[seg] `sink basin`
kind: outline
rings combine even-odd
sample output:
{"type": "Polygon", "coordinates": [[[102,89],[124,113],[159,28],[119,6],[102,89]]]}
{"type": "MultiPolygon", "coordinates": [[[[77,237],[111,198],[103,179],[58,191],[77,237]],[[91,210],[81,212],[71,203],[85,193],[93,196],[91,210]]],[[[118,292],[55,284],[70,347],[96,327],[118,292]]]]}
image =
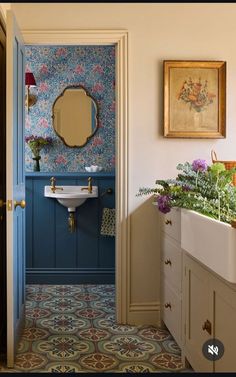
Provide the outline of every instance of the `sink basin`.
{"type": "Polygon", "coordinates": [[[88,190],[81,190],[87,186],[68,186],[64,185],[66,186],[55,186],[58,188],[63,188],[63,190],[56,190],[55,193],[52,192],[50,186],[45,186],[44,189],[44,196],[46,197],[58,199],[56,200],[65,207],[67,207],[69,212],[75,212],[76,208],[77,207],[81,205],[89,198],[94,198],[98,197],[98,187],[93,185],[92,189],[92,193],[89,193],[88,190]]]}
{"type": "Polygon", "coordinates": [[[203,215],[193,211],[181,209],[181,247],[191,255],[208,267],[210,269],[226,280],[232,283],[236,283],[236,229],[230,225],[203,215]]]}

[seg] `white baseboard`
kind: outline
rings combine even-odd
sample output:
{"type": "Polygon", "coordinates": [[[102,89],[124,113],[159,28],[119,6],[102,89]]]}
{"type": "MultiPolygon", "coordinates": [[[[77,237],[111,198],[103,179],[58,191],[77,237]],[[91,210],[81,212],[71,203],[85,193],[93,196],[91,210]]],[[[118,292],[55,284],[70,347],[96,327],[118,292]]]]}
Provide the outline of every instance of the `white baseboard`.
{"type": "Polygon", "coordinates": [[[160,302],[149,302],[145,303],[134,303],[130,304],[129,308],[128,317],[128,323],[132,325],[149,325],[160,326],[160,302]]]}

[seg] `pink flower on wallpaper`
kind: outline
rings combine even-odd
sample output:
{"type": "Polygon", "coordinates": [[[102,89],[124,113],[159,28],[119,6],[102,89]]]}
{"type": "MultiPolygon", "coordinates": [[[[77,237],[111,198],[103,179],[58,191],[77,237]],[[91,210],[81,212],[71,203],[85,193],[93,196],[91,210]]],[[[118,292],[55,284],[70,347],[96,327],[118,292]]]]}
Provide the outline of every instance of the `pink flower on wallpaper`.
{"type": "Polygon", "coordinates": [[[93,86],[92,91],[96,93],[97,92],[101,92],[105,89],[104,88],[103,84],[102,84],[98,82],[99,83],[97,83],[93,86]]]}
{"type": "Polygon", "coordinates": [[[26,114],[25,119],[25,127],[26,129],[30,129],[31,127],[30,117],[26,114]]]}
{"type": "Polygon", "coordinates": [[[55,161],[55,163],[60,164],[66,164],[67,162],[66,158],[62,155],[58,155],[55,161]]]}
{"type": "Polygon", "coordinates": [[[98,136],[98,137],[95,136],[93,140],[93,146],[96,146],[104,144],[103,143],[103,142],[102,138],[98,136]]]}
{"type": "Polygon", "coordinates": [[[93,72],[96,73],[102,74],[103,73],[103,69],[101,65],[95,65],[93,68],[93,72]]]}
{"type": "Polygon", "coordinates": [[[39,127],[46,128],[50,127],[49,126],[48,122],[45,118],[41,118],[39,122],[39,127]]]}
{"type": "Polygon", "coordinates": [[[110,109],[113,113],[115,111],[116,105],[115,101],[114,100],[110,106],[110,109]]]}
{"type": "Polygon", "coordinates": [[[84,73],[84,67],[80,64],[81,65],[77,65],[76,69],[75,67],[75,71],[77,74],[81,74],[84,73]]]}
{"type": "Polygon", "coordinates": [[[66,54],[67,53],[65,48],[61,47],[57,49],[56,54],[58,56],[65,56],[66,54]]]}
{"type": "Polygon", "coordinates": [[[44,64],[43,64],[40,69],[40,73],[43,74],[47,74],[48,73],[48,69],[46,65],[44,64]]]}
{"type": "Polygon", "coordinates": [[[111,161],[112,166],[115,166],[115,155],[113,155],[111,161]]]}
{"type": "Polygon", "coordinates": [[[39,86],[39,91],[42,92],[47,92],[48,90],[48,84],[45,82],[41,82],[39,86]]]}

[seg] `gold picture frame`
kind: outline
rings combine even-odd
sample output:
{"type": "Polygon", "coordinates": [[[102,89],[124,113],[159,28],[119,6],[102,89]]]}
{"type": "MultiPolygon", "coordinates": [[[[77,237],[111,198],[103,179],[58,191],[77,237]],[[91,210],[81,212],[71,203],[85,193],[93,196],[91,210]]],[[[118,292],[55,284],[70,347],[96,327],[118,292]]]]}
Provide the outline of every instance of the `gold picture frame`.
{"type": "Polygon", "coordinates": [[[164,137],[171,138],[226,138],[226,61],[188,61],[166,60],[163,62],[164,80],[164,137]]]}

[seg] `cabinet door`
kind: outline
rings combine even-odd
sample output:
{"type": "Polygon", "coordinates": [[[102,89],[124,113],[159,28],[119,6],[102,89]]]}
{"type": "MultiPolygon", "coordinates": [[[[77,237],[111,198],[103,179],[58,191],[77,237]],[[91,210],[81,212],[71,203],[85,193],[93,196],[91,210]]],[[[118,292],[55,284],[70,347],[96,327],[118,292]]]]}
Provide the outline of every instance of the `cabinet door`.
{"type": "Polygon", "coordinates": [[[209,334],[203,327],[204,323],[208,320],[212,323],[210,306],[213,307],[213,303],[209,296],[209,277],[207,271],[205,270],[191,258],[186,255],[184,257],[185,281],[184,300],[186,319],[185,355],[195,371],[200,372],[209,372],[213,371],[213,363],[205,358],[202,352],[202,347],[205,341],[213,337],[213,333],[209,334]]]}
{"type": "Polygon", "coordinates": [[[162,271],[165,277],[169,283],[181,295],[182,287],[182,251],[178,243],[162,232],[161,243],[161,253],[162,267],[162,271]]]}
{"type": "Polygon", "coordinates": [[[179,208],[172,208],[172,210],[168,213],[164,215],[161,215],[161,228],[164,233],[168,235],[174,239],[178,242],[180,242],[181,234],[181,209],[179,208]]]}
{"type": "Polygon", "coordinates": [[[214,313],[213,317],[214,329],[214,337],[222,342],[224,346],[224,354],[221,359],[215,361],[214,366],[214,372],[236,372],[235,344],[236,334],[236,323],[235,319],[236,315],[236,292],[227,285],[218,279],[212,276],[210,280],[210,289],[212,296],[214,300],[214,313]]]}
{"type": "Polygon", "coordinates": [[[166,278],[163,276],[162,299],[162,318],[165,324],[180,347],[182,343],[181,338],[181,298],[171,287],[168,283],[166,278]]]}

